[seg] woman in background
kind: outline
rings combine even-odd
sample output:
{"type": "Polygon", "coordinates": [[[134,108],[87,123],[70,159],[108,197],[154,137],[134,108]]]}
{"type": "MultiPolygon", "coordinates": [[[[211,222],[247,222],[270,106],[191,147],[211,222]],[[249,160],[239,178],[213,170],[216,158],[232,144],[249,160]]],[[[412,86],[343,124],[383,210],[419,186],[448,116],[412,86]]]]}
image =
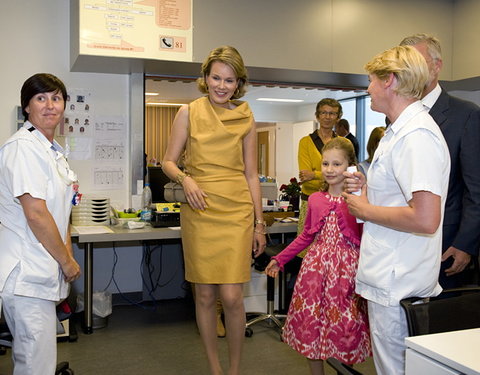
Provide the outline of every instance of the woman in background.
{"type": "Polygon", "coordinates": [[[182,205],[181,212],[182,239],[185,261],[185,279],[195,284],[195,299],[197,322],[209,362],[211,374],[223,374],[218,357],[216,325],[216,300],[219,295],[223,305],[230,361],[229,375],[239,374],[241,353],[244,339],[246,318],[243,302],[243,285],[250,280],[251,257],[260,255],[264,251],[266,230],[263,216],[257,167],[255,122],[248,103],[236,100],[244,95],[247,78],[247,73],[242,58],[235,48],[228,46],[213,49],[202,65],[202,76],[198,81],[199,90],[207,95],[181,108],[175,118],[167,150],[162,164],[164,172],[172,179],[183,185],[188,204],[182,205]],[[185,149],[185,172],[181,171],[176,164],[185,149]]]}
{"type": "Polygon", "coordinates": [[[382,127],[375,127],[370,134],[367,144],[367,148],[368,158],[358,164],[358,168],[361,173],[366,177],[368,170],[373,158],[375,152],[381,139],[384,135],[386,127],[380,126],[382,127]]]}
{"type": "Polygon", "coordinates": [[[21,88],[21,102],[25,125],[7,140],[0,150],[0,242],[2,246],[0,253],[0,303],[8,326],[13,336],[13,350],[14,374],[54,375],[56,366],[56,302],[67,297],[69,289],[67,283],[80,277],[80,267],[73,257],[69,226],[69,217],[76,190],[76,175],[69,168],[61,147],[54,139],[55,130],[63,117],[67,93],[64,84],[56,77],[50,74],[40,73],[28,78],[21,88]]]}

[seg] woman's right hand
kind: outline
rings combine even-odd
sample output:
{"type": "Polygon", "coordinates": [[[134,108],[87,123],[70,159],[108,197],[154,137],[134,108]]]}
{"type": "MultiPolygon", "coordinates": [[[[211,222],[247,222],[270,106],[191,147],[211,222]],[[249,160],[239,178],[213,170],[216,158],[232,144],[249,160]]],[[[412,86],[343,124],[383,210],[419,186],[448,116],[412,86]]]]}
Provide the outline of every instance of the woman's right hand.
{"type": "Polygon", "coordinates": [[[187,201],[192,208],[200,210],[204,210],[208,207],[205,200],[207,194],[202,190],[191,176],[186,176],[184,179],[182,184],[187,201]]]}
{"type": "Polygon", "coordinates": [[[280,266],[278,264],[277,260],[273,259],[272,259],[267,266],[265,270],[266,274],[271,277],[275,278],[278,274],[280,270],[280,266]]]}
{"type": "Polygon", "coordinates": [[[72,282],[77,279],[78,279],[81,274],[80,266],[72,256],[69,256],[64,264],[61,265],[62,271],[64,275],[66,283],[67,282],[72,282]]]}

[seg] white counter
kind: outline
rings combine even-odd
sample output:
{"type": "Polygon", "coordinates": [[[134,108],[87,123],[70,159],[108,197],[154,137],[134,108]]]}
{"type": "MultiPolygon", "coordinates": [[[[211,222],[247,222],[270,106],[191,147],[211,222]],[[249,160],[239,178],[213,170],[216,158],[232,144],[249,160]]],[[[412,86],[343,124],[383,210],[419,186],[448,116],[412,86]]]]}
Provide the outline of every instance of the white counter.
{"type": "Polygon", "coordinates": [[[407,346],[406,361],[406,375],[434,375],[455,374],[480,375],[480,328],[472,329],[419,336],[409,337],[405,340],[407,346]]]}

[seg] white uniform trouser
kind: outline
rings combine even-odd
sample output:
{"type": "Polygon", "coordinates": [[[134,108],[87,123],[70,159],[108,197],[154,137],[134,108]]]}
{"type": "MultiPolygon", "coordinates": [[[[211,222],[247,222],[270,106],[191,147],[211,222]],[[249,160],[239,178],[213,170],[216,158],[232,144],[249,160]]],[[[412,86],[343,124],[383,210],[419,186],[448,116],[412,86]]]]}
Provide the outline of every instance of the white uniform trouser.
{"type": "Polygon", "coordinates": [[[2,309],[6,321],[13,338],[12,358],[14,363],[14,370],[13,375],[54,375],[56,367],[57,358],[56,347],[56,321],[55,302],[41,299],[14,295],[13,293],[18,272],[18,265],[9,276],[3,290],[0,294],[2,301],[2,309]]]}
{"type": "Polygon", "coordinates": [[[403,375],[405,372],[405,349],[406,351],[405,339],[408,335],[408,327],[405,314],[401,306],[390,306],[386,307],[370,301],[368,301],[368,310],[373,354],[377,375],[403,375]]]}

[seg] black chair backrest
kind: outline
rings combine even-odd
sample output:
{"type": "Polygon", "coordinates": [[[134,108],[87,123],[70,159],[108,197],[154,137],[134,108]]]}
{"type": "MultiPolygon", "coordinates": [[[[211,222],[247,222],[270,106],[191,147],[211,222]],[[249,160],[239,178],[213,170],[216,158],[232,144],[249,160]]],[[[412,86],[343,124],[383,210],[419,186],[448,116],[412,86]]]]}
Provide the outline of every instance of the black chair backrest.
{"type": "Polygon", "coordinates": [[[400,302],[405,311],[407,319],[409,334],[411,336],[452,331],[465,329],[480,328],[480,287],[462,288],[446,290],[436,297],[427,298],[423,299],[414,297],[405,299],[400,302]]]}

